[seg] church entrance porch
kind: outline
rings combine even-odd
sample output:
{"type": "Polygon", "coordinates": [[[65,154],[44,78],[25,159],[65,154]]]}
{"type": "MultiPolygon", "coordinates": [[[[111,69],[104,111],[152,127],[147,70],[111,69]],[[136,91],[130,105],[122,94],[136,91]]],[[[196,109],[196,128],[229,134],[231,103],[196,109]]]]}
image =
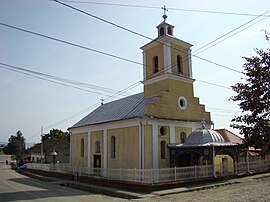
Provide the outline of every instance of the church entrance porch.
{"type": "Polygon", "coordinates": [[[220,176],[229,175],[235,173],[235,165],[239,160],[238,156],[237,145],[206,145],[202,146],[202,145],[195,146],[179,145],[175,145],[171,144],[167,146],[170,150],[170,167],[180,167],[203,166],[212,165],[213,169],[212,171],[214,176],[220,176]]]}
{"type": "Polygon", "coordinates": [[[205,161],[204,157],[203,157],[198,153],[194,151],[189,151],[181,153],[176,157],[175,158],[175,166],[178,167],[183,167],[199,165],[205,165],[205,161]]]}

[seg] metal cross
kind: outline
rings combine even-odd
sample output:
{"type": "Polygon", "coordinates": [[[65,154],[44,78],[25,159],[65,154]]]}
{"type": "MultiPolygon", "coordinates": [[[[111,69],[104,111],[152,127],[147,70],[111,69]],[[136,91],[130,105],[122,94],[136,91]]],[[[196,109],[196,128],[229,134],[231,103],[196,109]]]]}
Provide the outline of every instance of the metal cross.
{"type": "Polygon", "coordinates": [[[205,129],[206,127],[206,121],[204,119],[201,121],[202,127],[202,129],[205,129]]]}
{"type": "Polygon", "coordinates": [[[168,8],[167,10],[166,5],[163,5],[165,6],[160,8],[164,10],[164,15],[166,15],[166,11],[168,11],[168,8]]]}

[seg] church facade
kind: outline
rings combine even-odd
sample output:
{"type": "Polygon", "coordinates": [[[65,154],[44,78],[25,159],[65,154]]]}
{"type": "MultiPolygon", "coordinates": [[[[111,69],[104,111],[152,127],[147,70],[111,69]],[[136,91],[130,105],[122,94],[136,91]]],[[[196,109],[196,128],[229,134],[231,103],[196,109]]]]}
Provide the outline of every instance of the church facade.
{"type": "Polygon", "coordinates": [[[143,80],[144,90],[143,92],[101,105],[69,129],[71,133],[70,142],[70,162],[72,166],[95,168],[150,169],[167,168],[171,166],[170,151],[168,145],[184,143],[189,134],[202,126],[201,122],[204,120],[206,128],[210,128],[212,123],[210,113],[205,111],[204,105],[200,104],[198,97],[194,97],[192,72],[191,51],[191,44],[174,37],[174,27],[166,22],[166,15],[163,15],[164,21],[157,26],[158,37],[142,47],[143,55],[143,80]]]}

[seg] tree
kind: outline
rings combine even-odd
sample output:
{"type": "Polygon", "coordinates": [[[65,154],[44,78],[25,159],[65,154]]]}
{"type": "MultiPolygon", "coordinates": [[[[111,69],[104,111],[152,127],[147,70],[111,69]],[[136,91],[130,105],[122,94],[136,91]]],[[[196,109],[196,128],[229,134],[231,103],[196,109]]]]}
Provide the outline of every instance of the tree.
{"type": "Polygon", "coordinates": [[[8,141],[8,143],[4,149],[4,152],[7,154],[13,154],[17,155],[25,150],[25,138],[23,136],[21,131],[19,131],[16,133],[16,137],[15,135],[11,135],[11,136],[8,141]]]}
{"type": "Polygon", "coordinates": [[[48,134],[44,134],[43,137],[43,141],[47,139],[65,139],[69,140],[70,136],[69,132],[64,132],[58,129],[53,129],[55,128],[51,129],[49,133],[48,134]]]}
{"type": "MultiPolygon", "coordinates": [[[[270,69],[270,50],[268,49],[265,51],[261,49],[255,49],[257,56],[248,57],[244,57],[246,62],[243,66],[244,70],[243,74],[245,75],[245,83],[240,82],[235,84],[232,88],[237,94],[236,96],[232,96],[230,99],[238,102],[243,114],[232,119],[233,124],[231,125],[233,128],[240,129],[240,134],[244,135],[244,145],[247,147],[251,146],[263,149],[263,154],[270,154],[270,69]]],[[[269,35],[270,34],[266,33],[266,40],[269,41],[269,35]]]]}

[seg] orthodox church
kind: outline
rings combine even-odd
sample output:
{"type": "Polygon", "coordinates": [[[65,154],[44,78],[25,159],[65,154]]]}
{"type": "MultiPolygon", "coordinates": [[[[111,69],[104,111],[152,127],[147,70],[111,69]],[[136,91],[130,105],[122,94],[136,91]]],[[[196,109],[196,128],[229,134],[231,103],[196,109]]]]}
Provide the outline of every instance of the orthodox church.
{"type": "Polygon", "coordinates": [[[157,27],[157,38],[141,47],[143,56],[143,79],[144,91],[140,93],[107,103],[100,106],[78,122],[68,129],[71,133],[70,142],[70,162],[72,166],[78,166],[92,168],[150,169],[167,168],[173,166],[186,165],[186,163],[176,162],[181,160],[174,157],[175,152],[186,149],[178,146],[185,143],[190,133],[202,127],[202,120],[204,120],[204,128],[210,128],[212,123],[210,113],[205,111],[205,106],[199,103],[199,98],[194,97],[193,86],[194,79],[192,77],[191,44],[174,37],[174,26],[166,22],[167,15],[163,15],[163,20],[157,27]]]}

